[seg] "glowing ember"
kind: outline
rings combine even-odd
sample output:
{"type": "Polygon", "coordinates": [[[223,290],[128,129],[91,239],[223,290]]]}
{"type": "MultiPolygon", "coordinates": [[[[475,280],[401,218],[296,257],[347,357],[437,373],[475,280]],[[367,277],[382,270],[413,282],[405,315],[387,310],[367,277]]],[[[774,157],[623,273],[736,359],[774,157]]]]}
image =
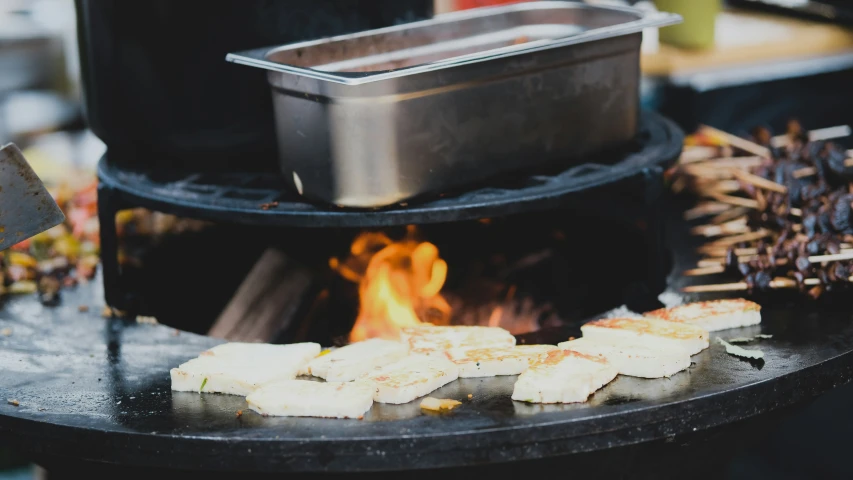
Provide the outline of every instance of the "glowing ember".
{"type": "Polygon", "coordinates": [[[424,317],[434,324],[449,324],[451,308],[440,292],[447,276],[447,263],[440,258],[437,247],[429,242],[420,242],[415,239],[415,228],[409,227],[406,238],[400,241],[394,241],[382,233],[361,233],[350,247],[350,256],[344,264],[332,257],[329,265],[347,279],[358,282],[360,304],[358,317],[348,339],[352,342],[373,338],[397,339],[401,328],[422,323],[424,317]]]}

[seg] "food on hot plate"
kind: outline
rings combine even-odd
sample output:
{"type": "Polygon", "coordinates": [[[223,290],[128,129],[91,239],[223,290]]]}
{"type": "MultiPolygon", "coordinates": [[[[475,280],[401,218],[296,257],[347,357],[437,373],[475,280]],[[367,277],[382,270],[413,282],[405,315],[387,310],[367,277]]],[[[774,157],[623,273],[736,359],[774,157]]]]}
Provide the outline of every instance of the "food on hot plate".
{"type": "Polygon", "coordinates": [[[558,347],[564,350],[571,350],[591,356],[597,356],[605,359],[618,370],[618,374],[644,378],[652,378],[669,377],[680,371],[687,369],[691,364],[690,355],[680,349],[651,348],[640,345],[627,343],[611,343],[594,340],[587,337],[560,343],[558,347]]]}
{"type": "Polygon", "coordinates": [[[176,368],[171,369],[171,388],[175,391],[191,391],[240,395],[247,395],[262,385],[275,381],[294,379],[303,366],[320,353],[320,345],[315,343],[303,343],[284,345],[278,345],[247,343],[226,343],[212,348],[176,368]]]}
{"type": "Polygon", "coordinates": [[[515,385],[512,395],[512,400],[534,403],[566,403],[585,402],[591,394],[614,379],[618,373],[617,369],[602,358],[568,350],[557,350],[551,352],[543,359],[533,365],[520,375],[515,385]]]}
{"type": "Polygon", "coordinates": [[[345,418],[360,418],[369,410],[373,403],[374,390],[371,384],[360,382],[319,382],[307,380],[285,380],[264,385],[248,395],[246,400],[250,409],[263,415],[278,416],[345,418]]]}
{"type": "Polygon", "coordinates": [[[728,354],[752,359],[759,359],[763,358],[764,354],[761,350],[747,349],[732,344],[718,337],[716,339],[720,344],[724,345],[725,349],[728,354]]]}
{"type": "Polygon", "coordinates": [[[420,404],[420,408],[425,410],[438,412],[451,410],[462,404],[459,401],[450,399],[439,399],[431,397],[425,397],[420,404]]]}
{"type": "Polygon", "coordinates": [[[559,348],[552,345],[518,345],[510,347],[486,348],[454,348],[446,351],[447,358],[451,360],[459,369],[459,378],[486,377],[504,375],[517,375],[526,370],[529,366],[545,356],[550,352],[559,348]]]}
{"type": "Polygon", "coordinates": [[[689,355],[693,355],[709,347],[709,335],[707,331],[697,326],[648,318],[611,318],[590,322],[582,326],[581,330],[584,338],[612,344],[628,343],[637,344],[654,349],[679,349],[689,355]]]}
{"type": "Polygon", "coordinates": [[[687,286],[682,290],[690,292],[748,291],[778,289],[798,289],[816,299],[828,291],[846,289],[853,280],[853,198],[849,186],[853,178],[853,150],[846,150],[827,140],[851,134],[848,127],[835,127],[806,133],[797,122],[790,122],[785,135],[775,137],[765,128],[754,129],[750,140],[704,126],[688,140],[685,155],[668,173],[675,191],[690,191],[704,201],[684,214],[688,220],[714,215],[705,224],[692,227],[692,233],[711,239],[698,250],[704,256],[695,267],[684,274],[704,279],[704,284],[687,286]],[[697,148],[717,147],[708,155],[686,155],[697,148]]]}
{"type": "Polygon", "coordinates": [[[399,360],[408,355],[408,348],[404,343],[376,338],[355,343],[339,348],[312,360],[307,364],[305,373],[333,382],[351,381],[375,369],[399,360]]]}
{"type": "Polygon", "coordinates": [[[366,382],[372,385],[374,392],[374,401],[383,403],[402,404],[426,395],[451,382],[458,378],[458,370],[457,366],[445,358],[437,356],[416,355],[411,355],[391,364],[378,368],[357,380],[366,382]]]}
{"type": "Polygon", "coordinates": [[[700,327],[710,332],[721,330],[755,325],[761,322],[760,304],[743,299],[725,299],[721,300],[698,302],[646,312],[645,316],[667,321],[686,323],[700,327]]]}
{"type": "Polygon", "coordinates": [[[493,348],[515,346],[516,338],[507,330],[496,327],[474,326],[435,326],[427,324],[404,328],[401,333],[402,342],[409,346],[411,352],[415,354],[436,355],[444,357],[446,351],[452,348],[493,348]]]}

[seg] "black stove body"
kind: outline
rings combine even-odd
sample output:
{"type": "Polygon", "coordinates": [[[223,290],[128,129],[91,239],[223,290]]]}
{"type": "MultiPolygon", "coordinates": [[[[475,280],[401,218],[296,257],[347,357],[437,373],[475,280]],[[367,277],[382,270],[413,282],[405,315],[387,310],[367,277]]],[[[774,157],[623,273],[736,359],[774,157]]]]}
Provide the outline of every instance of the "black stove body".
{"type": "MultiPolygon", "coordinates": [[[[194,172],[125,166],[108,152],[99,165],[99,210],[105,293],[108,304],[118,309],[155,316],[162,322],[202,334],[220,312],[260,253],[268,246],[275,246],[319,273],[329,274],[328,257],[346,255],[347,248],[360,231],[381,229],[393,236],[409,225],[417,225],[421,238],[435,244],[450,267],[445,290],[473,301],[470,286],[476,274],[504,282],[537,304],[548,305],[551,316],[567,321],[579,320],[624,304],[635,311],[658,307],[656,296],[663,290],[672,264],[661,221],[665,195],[663,172],[679,155],[684,136],[674,124],[654,113],[642,114],[640,135],[623,149],[590,158],[586,164],[562,171],[540,172],[498,180],[466,190],[380,210],[358,211],[310,204],[288,192],[277,172],[194,172]],[[214,221],[218,227],[206,235],[201,233],[181,244],[151,254],[141,272],[119,264],[115,217],[120,210],[143,207],[180,216],[214,221]],[[198,326],[185,323],[187,318],[206,318],[198,326]]],[[[314,322],[312,334],[297,339],[324,342],[348,332],[357,310],[354,285],[333,274],[323,287],[333,291],[330,309],[319,317],[345,319],[337,322],[314,322]]],[[[292,341],[297,338],[285,335],[280,341],[292,341]]]]}

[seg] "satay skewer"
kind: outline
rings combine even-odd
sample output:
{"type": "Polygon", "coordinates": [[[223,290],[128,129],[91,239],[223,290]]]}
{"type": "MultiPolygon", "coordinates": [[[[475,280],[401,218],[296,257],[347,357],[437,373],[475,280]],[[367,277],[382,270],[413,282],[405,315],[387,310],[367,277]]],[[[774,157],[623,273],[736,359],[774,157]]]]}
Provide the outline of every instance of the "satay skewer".
{"type": "Polygon", "coordinates": [[[757,187],[784,194],[788,192],[788,188],[783,185],[745,171],[737,169],[730,169],[733,176],[742,181],[753,185],[757,187]]]}
{"type": "MultiPolygon", "coordinates": [[[[828,140],[838,138],[843,138],[851,135],[851,130],[849,126],[845,125],[838,126],[812,130],[808,134],[809,142],[828,140]]],[[[771,145],[774,147],[785,147],[791,145],[791,139],[789,135],[785,134],[776,136],[771,139],[771,145]]]]}
{"type": "Polygon", "coordinates": [[[699,129],[710,133],[725,140],[729,145],[761,157],[770,158],[771,154],[770,150],[766,147],[760,145],[743,138],[737,136],[703,124],[699,129]]]}
{"type": "MultiPolygon", "coordinates": [[[[746,282],[734,282],[736,283],[705,285],[696,285],[684,287],[680,291],[687,293],[706,293],[715,292],[738,291],[748,290],[749,288],[746,282]]],[[[770,288],[796,288],[798,285],[796,281],[792,279],[783,277],[778,277],[770,282],[770,288]]],[[[804,279],[803,284],[807,286],[816,286],[822,284],[821,280],[817,278],[804,279]]],[[[853,276],[847,278],[847,282],[853,282],[853,276]]]]}

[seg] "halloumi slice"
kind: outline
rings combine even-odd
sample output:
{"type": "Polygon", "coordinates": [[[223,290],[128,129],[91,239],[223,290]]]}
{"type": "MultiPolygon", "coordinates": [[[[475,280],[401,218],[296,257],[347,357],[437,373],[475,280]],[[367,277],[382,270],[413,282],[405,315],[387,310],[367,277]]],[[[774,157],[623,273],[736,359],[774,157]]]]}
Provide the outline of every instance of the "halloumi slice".
{"type": "Polygon", "coordinates": [[[693,325],[666,321],[649,318],[640,319],[636,318],[611,318],[589,322],[581,327],[583,337],[611,344],[626,343],[640,345],[653,349],[681,349],[689,355],[693,355],[709,347],[709,334],[706,330],[693,325]]]}
{"type": "Polygon", "coordinates": [[[374,391],[371,384],[360,382],[322,382],[306,380],[287,380],[267,384],[259,388],[247,396],[246,400],[250,409],[263,415],[280,416],[343,418],[361,418],[372,407],[374,391]]]}
{"type": "Polygon", "coordinates": [[[171,388],[175,391],[191,391],[203,393],[221,393],[245,396],[264,384],[272,381],[293,379],[304,365],[320,353],[320,345],[316,343],[302,343],[286,345],[257,344],[253,343],[233,343],[218,346],[204,352],[200,356],[170,370],[171,388]]]}
{"type": "Polygon", "coordinates": [[[452,348],[490,348],[515,346],[516,338],[507,330],[497,327],[471,326],[436,326],[429,324],[424,324],[418,326],[404,328],[401,332],[401,339],[403,343],[408,345],[411,353],[416,354],[444,356],[444,352],[452,348]]]}
{"type": "Polygon", "coordinates": [[[558,344],[558,348],[579,352],[587,355],[600,357],[605,359],[618,370],[618,374],[644,378],[652,378],[669,377],[680,371],[688,368],[691,364],[690,355],[680,349],[651,348],[627,343],[608,343],[586,337],[576,339],[558,344]]]}
{"type": "Polygon", "coordinates": [[[543,358],[551,351],[559,349],[553,345],[518,345],[510,347],[488,348],[453,348],[446,351],[446,357],[458,366],[460,378],[487,377],[505,375],[519,375],[533,363],[543,358]]]}
{"type": "Polygon", "coordinates": [[[354,343],[334,350],[309,362],[306,369],[308,374],[334,382],[340,382],[351,381],[377,368],[394,362],[408,355],[408,347],[400,342],[376,338],[354,343]]]}
{"type": "Polygon", "coordinates": [[[383,403],[402,404],[426,395],[451,382],[458,378],[458,370],[457,366],[444,357],[420,355],[411,355],[388,365],[379,368],[355,381],[362,381],[370,383],[373,387],[374,393],[374,401],[383,403]]]}
{"type": "Polygon", "coordinates": [[[556,350],[547,354],[546,358],[534,364],[520,375],[514,387],[511,399],[531,403],[570,403],[585,402],[591,394],[613,380],[618,374],[618,370],[601,357],[591,356],[569,350],[556,350]]]}
{"type": "Polygon", "coordinates": [[[647,317],[668,321],[691,324],[702,328],[710,332],[721,330],[755,325],[761,323],[761,307],[757,303],[742,299],[725,299],[723,300],[707,301],[691,303],[668,308],[651,311],[643,314],[647,317]]]}

